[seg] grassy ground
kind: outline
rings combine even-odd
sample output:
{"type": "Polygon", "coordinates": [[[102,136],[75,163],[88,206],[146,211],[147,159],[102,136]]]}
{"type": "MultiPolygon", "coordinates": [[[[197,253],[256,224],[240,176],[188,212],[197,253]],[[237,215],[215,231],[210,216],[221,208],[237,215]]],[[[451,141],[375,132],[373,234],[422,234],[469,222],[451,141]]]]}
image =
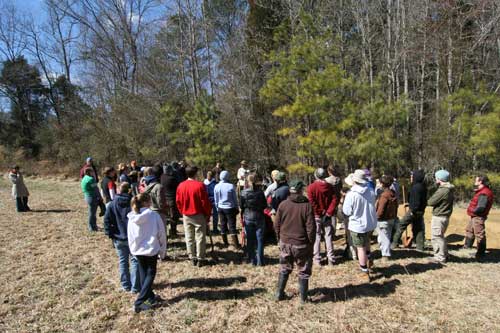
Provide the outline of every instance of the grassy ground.
{"type": "MultiPolygon", "coordinates": [[[[49,332],[97,331],[266,332],[382,331],[386,332],[417,331],[500,331],[498,316],[500,301],[497,295],[497,282],[500,277],[500,242],[500,212],[494,211],[487,225],[489,251],[487,263],[471,262],[463,251],[451,250],[454,261],[444,266],[430,263],[426,256],[410,250],[400,250],[395,253],[396,259],[386,264],[376,262],[375,282],[361,285],[356,278],[357,271],[355,262],[342,262],[335,267],[315,267],[310,284],[310,292],[313,302],[302,306],[298,303],[296,281],[293,274],[287,289],[293,298],[279,303],[272,300],[278,272],[276,245],[266,247],[269,265],[262,268],[255,268],[239,262],[237,254],[216,248],[219,264],[196,269],[185,260],[183,238],[171,242],[169,251],[174,260],[160,263],[154,289],[168,302],[154,312],[135,314],[130,310],[135,296],[120,291],[117,258],[109,240],[101,233],[89,234],[86,229],[86,208],[77,182],[27,179],[27,184],[31,192],[30,205],[36,212],[17,214],[10,196],[10,187],[4,180],[0,180],[0,207],[3,213],[0,223],[0,332],[49,332]]],[[[462,209],[456,209],[448,232],[451,241],[459,242],[467,219],[462,209]]]]}

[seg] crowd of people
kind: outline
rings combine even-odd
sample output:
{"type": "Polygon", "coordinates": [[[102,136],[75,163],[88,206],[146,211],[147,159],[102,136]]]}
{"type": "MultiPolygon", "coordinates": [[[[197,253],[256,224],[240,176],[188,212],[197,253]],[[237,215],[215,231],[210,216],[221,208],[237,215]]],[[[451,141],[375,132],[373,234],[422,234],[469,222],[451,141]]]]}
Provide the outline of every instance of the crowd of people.
{"type": "MultiPolygon", "coordinates": [[[[417,251],[425,252],[425,234],[424,213],[427,206],[432,206],[431,233],[432,261],[443,264],[450,260],[445,235],[453,209],[454,191],[448,170],[438,170],[433,176],[438,189],[428,198],[424,171],[416,170],[411,173],[408,197],[395,178],[387,174],[374,178],[369,170],[358,169],[343,179],[334,165],[314,170],[314,181],[307,185],[300,179],[288,180],[285,171],[272,170],[270,179],[249,169],[246,161],[242,161],[234,183],[230,172],[219,163],[207,173],[203,182],[199,181],[199,169],[183,161],[140,168],[135,161],[119,164],[118,168],[105,167],[99,183],[99,175],[91,157],[88,157],[80,172],[82,190],[88,209],[88,228],[91,233],[99,230],[96,222],[97,208],[104,217],[104,233],[112,239],[119,259],[120,282],[123,290],[138,294],[133,308],[137,312],[151,309],[162,300],[152,290],[158,259],[167,260],[167,239],[178,237],[177,224],[182,219],[187,254],[193,266],[202,267],[207,264],[206,236],[220,236],[224,247],[241,254],[242,259],[255,266],[265,266],[264,245],[266,235],[273,234],[278,243],[280,268],[276,296],[277,301],[285,299],[285,290],[289,275],[295,265],[298,272],[300,300],[306,302],[313,265],[336,265],[337,259],[334,253],[334,238],[337,228],[344,227],[345,242],[344,257],[359,261],[359,281],[370,284],[370,274],[375,260],[371,245],[372,236],[376,235],[382,261],[390,260],[393,250],[401,246],[411,247],[414,242],[417,251]],[[399,220],[398,208],[403,202],[406,213],[399,220]],[[238,216],[243,230],[241,244],[238,235],[238,216]],[[323,259],[321,248],[323,240],[327,251],[323,259]],[[412,236],[408,238],[406,230],[411,226],[412,236]]],[[[494,200],[488,178],[479,174],[475,179],[475,193],[467,209],[470,220],[467,226],[464,248],[471,248],[476,239],[478,248],[473,257],[480,261],[485,255],[486,249],[485,223],[494,200]]],[[[28,192],[18,165],[10,170],[9,177],[13,184],[12,192],[19,212],[28,211],[28,192]]]]}

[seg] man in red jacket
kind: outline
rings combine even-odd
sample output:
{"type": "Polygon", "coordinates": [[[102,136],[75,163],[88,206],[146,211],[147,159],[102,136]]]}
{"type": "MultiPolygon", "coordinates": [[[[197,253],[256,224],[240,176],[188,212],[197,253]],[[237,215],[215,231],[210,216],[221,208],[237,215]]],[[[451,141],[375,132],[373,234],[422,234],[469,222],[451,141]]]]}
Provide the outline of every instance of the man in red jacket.
{"type": "Polygon", "coordinates": [[[315,171],[314,175],[316,179],[308,188],[308,198],[313,208],[316,226],[316,237],[314,245],[314,263],[320,265],[321,263],[321,256],[320,252],[321,244],[321,236],[324,235],[326,245],[328,262],[330,266],[335,264],[333,244],[333,238],[335,229],[332,223],[332,219],[335,213],[339,200],[335,192],[335,188],[325,180],[327,173],[323,168],[319,168],[315,171]]]}
{"type": "Polygon", "coordinates": [[[489,180],[487,176],[483,175],[480,175],[475,178],[475,194],[468,207],[467,213],[471,218],[466,228],[466,232],[464,248],[471,248],[476,237],[477,241],[477,250],[475,257],[478,261],[485,256],[486,246],[485,222],[493,203],[494,197],[493,193],[489,187],[489,180]]]}
{"type": "Polygon", "coordinates": [[[178,187],[176,193],[176,203],[179,211],[183,216],[183,220],[187,250],[190,259],[195,266],[201,267],[204,263],[206,255],[206,227],[211,214],[212,207],[203,183],[195,179],[198,169],[196,166],[188,166],[186,169],[186,175],[188,179],[182,182],[178,187]],[[195,246],[196,248],[196,256],[195,253],[195,246]]]}

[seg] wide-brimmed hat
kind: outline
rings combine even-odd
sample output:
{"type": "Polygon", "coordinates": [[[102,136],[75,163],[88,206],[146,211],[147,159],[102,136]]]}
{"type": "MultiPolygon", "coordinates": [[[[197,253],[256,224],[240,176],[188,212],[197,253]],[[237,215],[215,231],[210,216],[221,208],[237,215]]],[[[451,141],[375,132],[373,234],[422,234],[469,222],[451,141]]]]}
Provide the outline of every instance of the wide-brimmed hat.
{"type": "Polygon", "coordinates": [[[365,171],[366,170],[357,169],[352,175],[352,180],[356,183],[360,184],[364,184],[367,183],[367,177],[365,171]]]}
{"type": "Polygon", "coordinates": [[[354,186],[353,175],[352,173],[350,174],[344,179],[344,183],[349,186],[351,187],[354,186]]]}
{"type": "Polygon", "coordinates": [[[246,166],[247,165],[247,161],[246,160],[242,160],[240,163],[240,165],[246,166]]]}

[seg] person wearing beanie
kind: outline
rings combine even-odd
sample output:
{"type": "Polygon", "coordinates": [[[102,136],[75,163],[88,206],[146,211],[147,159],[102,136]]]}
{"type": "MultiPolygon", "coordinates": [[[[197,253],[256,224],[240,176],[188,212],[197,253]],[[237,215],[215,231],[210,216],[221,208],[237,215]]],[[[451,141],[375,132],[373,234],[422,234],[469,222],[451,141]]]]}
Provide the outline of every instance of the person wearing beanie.
{"type": "Polygon", "coordinates": [[[427,200],[427,205],[433,207],[431,223],[431,238],[434,255],[433,261],[440,263],[446,263],[448,256],[448,252],[446,240],[444,236],[449,224],[449,220],[453,210],[454,194],[454,187],[450,182],[450,175],[448,171],[444,170],[440,170],[435,173],[435,180],[438,188],[434,194],[427,200]]]}
{"type": "Polygon", "coordinates": [[[494,201],[494,195],[490,188],[489,178],[485,175],[478,175],[475,179],[474,188],[475,194],[470,203],[467,209],[467,213],[471,218],[466,228],[466,232],[464,249],[472,248],[475,238],[477,241],[477,251],[475,255],[476,260],[480,261],[484,257],[486,249],[486,237],[485,222],[487,218],[494,201]]]}
{"type": "Polygon", "coordinates": [[[358,260],[360,268],[360,278],[362,282],[369,283],[370,279],[369,270],[373,264],[370,248],[370,238],[371,234],[377,225],[377,218],[375,208],[375,192],[369,188],[367,179],[364,171],[358,169],[345,180],[347,184],[352,183],[353,185],[350,191],[346,194],[342,212],[349,217],[348,228],[350,232],[353,244],[357,249],[358,260]]]}
{"type": "Polygon", "coordinates": [[[280,270],[277,289],[275,297],[279,301],[285,299],[285,289],[289,275],[293,269],[294,263],[297,267],[300,298],[302,303],[307,301],[308,286],[309,279],[312,273],[313,249],[313,244],[315,243],[316,231],[313,208],[306,197],[303,195],[304,183],[299,180],[293,180],[290,184],[290,196],[278,206],[276,216],[275,231],[279,240],[280,256],[280,270]]]}
{"type": "Polygon", "coordinates": [[[332,220],[338,205],[339,199],[335,192],[334,187],[325,180],[327,177],[327,172],[323,168],[319,168],[315,171],[314,175],[316,179],[313,183],[309,185],[307,190],[309,200],[313,208],[316,226],[316,230],[317,234],[314,246],[314,263],[320,265],[321,265],[321,255],[320,251],[321,245],[321,238],[324,237],[327,253],[328,265],[334,265],[335,263],[333,244],[334,228],[332,224],[332,220]]]}

